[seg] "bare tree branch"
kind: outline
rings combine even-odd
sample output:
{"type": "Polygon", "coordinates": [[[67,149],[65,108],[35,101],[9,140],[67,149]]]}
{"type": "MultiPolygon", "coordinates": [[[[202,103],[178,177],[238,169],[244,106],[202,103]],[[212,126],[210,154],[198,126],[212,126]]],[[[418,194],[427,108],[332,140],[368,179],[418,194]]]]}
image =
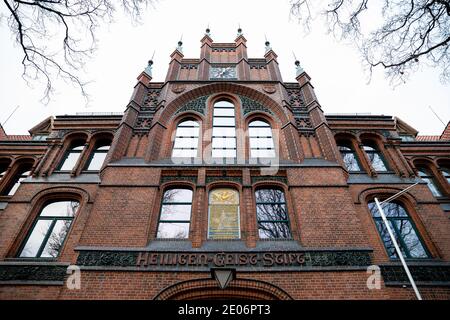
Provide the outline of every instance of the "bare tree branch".
{"type": "Polygon", "coordinates": [[[141,13],[149,4],[153,4],[157,0],[123,0],[119,1],[107,0],[2,0],[8,13],[8,24],[11,32],[16,36],[15,40],[23,54],[21,62],[23,67],[22,77],[31,86],[35,81],[44,80],[45,86],[42,101],[48,103],[54,90],[53,82],[57,79],[62,79],[78,88],[87,103],[89,98],[86,88],[87,82],[83,79],[82,72],[86,59],[90,59],[97,46],[96,31],[101,24],[111,23],[116,10],[115,4],[122,8],[131,18],[133,22],[140,22],[141,13]]]}
{"type": "Polygon", "coordinates": [[[331,0],[323,1],[291,0],[291,15],[297,17],[300,23],[307,24],[308,31],[315,12],[325,18],[330,32],[338,39],[351,41],[360,50],[365,65],[371,73],[374,68],[380,66],[384,68],[386,76],[393,84],[405,82],[412,73],[416,71],[421,62],[440,70],[442,82],[450,81],[450,1],[446,0],[385,0],[381,2],[366,0],[331,0]],[[369,31],[365,27],[369,25],[377,13],[382,16],[382,22],[376,25],[369,31]]]}

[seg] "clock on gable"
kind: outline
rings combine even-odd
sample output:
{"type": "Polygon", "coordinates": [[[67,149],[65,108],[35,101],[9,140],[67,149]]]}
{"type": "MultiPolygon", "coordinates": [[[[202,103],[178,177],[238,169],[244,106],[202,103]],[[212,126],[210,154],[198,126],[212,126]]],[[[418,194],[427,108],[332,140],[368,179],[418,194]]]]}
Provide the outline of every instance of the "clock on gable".
{"type": "Polygon", "coordinates": [[[211,67],[210,70],[210,79],[237,79],[236,70],[237,69],[233,66],[222,66],[218,67],[211,67]]]}

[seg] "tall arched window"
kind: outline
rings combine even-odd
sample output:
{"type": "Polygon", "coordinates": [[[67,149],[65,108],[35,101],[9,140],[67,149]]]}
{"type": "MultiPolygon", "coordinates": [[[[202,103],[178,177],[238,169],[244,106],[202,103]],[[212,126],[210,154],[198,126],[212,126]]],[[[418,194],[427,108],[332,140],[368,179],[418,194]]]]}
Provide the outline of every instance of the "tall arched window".
{"type": "MultiPolygon", "coordinates": [[[[398,203],[392,202],[384,205],[383,210],[391,227],[404,257],[407,258],[428,258],[429,256],[428,252],[419,236],[413,223],[409,215],[403,206],[398,203]]],[[[394,259],[398,258],[395,249],[388,232],[382,220],[375,202],[371,201],[368,205],[370,211],[376,224],[379,233],[383,241],[389,257],[394,259]]]]}
{"type": "Polygon", "coordinates": [[[235,115],[235,106],[229,101],[222,100],[214,103],[213,116],[212,147],[212,158],[236,158],[236,138],[235,115]]]}
{"type": "Polygon", "coordinates": [[[36,258],[56,258],[59,254],[63,245],[75,215],[79,207],[79,202],[70,200],[58,201],[49,203],[44,206],[35,221],[19,253],[19,257],[36,258]]]}
{"type": "Polygon", "coordinates": [[[274,143],[272,135],[272,130],[270,124],[264,121],[260,120],[255,120],[249,123],[249,129],[250,153],[250,158],[271,158],[275,157],[275,150],[274,143]]]}
{"type": "Polygon", "coordinates": [[[209,195],[209,212],[208,235],[208,239],[240,239],[240,225],[239,202],[239,193],[235,189],[225,188],[219,188],[211,191],[209,195]]]}
{"type": "Polygon", "coordinates": [[[375,171],[379,172],[388,171],[387,166],[383,157],[379,150],[377,150],[377,148],[375,144],[371,142],[365,142],[363,147],[369,159],[371,165],[375,171]]]}
{"type": "Polygon", "coordinates": [[[259,234],[259,238],[264,239],[288,239],[292,237],[291,235],[290,226],[284,193],[282,190],[276,189],[260,189],[255,192],[257,217],[259,234]]]}
{"type": "Polygon", "coordinates": [[[421,179],[427,183],[428,187],[432,193],[435,197],[440,197],[443,195],[442,194],[438,186],[435,181],[434,177],[429,170],[424,167],[418,167],[418,173],[421,179]]]}
{"type": "Polygon", "coordinates": [[[59,165],[58,170],[65,171],[72,171],[75,166],[84,148],[84,141],[80,140],[76,140],[78,141],[74,141],[66,152],[64,156],[59,165]]]}
{"type": "Polygon", "coordinates": [[[169,189],[164,192],[162,201],[157,234],[157,238],[175,238],[179,239],[188,238],[190,225],[193,191],[189,189],[169,189]]]}
{"type": "Polygon", "coordinates": [[[361,170],[357,156],[355,152],[352,148],[350,143],[346,142],[339,142],[338,144],[338,148],[341,154],[344,163],[348,171],[361,171],[361,170]]]}
{"type": "Polygon", "coordinates": [[[184,120],[179,123],[177,127],[176,132],[175,140],[172,152],[172,157],[181,157],[190,158],[198,156],[199,130],[199,123],[194,120],[184,120]]]}
{"type": "Polygon", "coordinates": [[[95,146],[93,151],[91,153],[88,161],[86,165],[86,170],[93,171],[95,171],[100,170],[104,162],[108,152],[109,151],[111,142],[108,140],[102,140],[97,142],[95,146]]]}

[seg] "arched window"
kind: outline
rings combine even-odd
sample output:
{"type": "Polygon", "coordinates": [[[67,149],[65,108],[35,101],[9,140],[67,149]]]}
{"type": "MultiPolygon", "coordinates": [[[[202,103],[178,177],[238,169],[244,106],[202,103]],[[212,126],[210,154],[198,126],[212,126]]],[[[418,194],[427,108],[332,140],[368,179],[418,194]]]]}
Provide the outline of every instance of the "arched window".
{"type": "MultiPolygon", "coordinates": [[[[419,236],[413,223],[409,215],[403,206],[398,203],[392,202],[384,205],[383,210],[386,216],[390,226],[395,236],[404,257],[416,259],[419,258],[428,258],[429,255],[419,236]]],[[[394,259],[398,258],[392,241],[379,213],[375,202],[370,202],[368,206],[374,219],[379,233],[383,241],[389,257],[394,259]]]]}
{"type": "Polygon", "coordinates": [[[363,147],[365,152],[367,153],[371,165],[375,171],[380,172],[387,171],[387,167],[382,155],[381,154],[373,142],[365,142],[363,147]]]}
{"type": "Polygon", "coordinates": [[[2,193],[3,194],[5,194],[12,197],[20,186],[21,182],[27,178],[30,174],[30,171],[32,167],[32,165],[28,163],[23,164],[23,163],[19,165],[17,170],[14,176],[9,180],[8,184],[2,193]]]}
{"type": "Polygon", "coordinates": [[[193,191],[189,189],[169,189],[164,192],[162,201],[157,233],[157,238],[175,238],[179,239],[188,238],[190,225],[193,191]]]}
{"type": "Polygon", "coordinates": [[[190,158],[198,156],[199,130],[199,122],[192,120],[184,120],[179,123],[176,130],[176,135],[174,144],[172,152],[172,157],[183,157],[190,158]]]}
{"type": "Polygon", "coordinates": [[[275,157],[275,151],[273,139],[272,134],[272,130],[270,124],[264,121],[260,120],[257,120],[250,122],[249,127],[250,153],[250,158],[271,158],[275,157]]]}
{"type": "Polygon", "coordinates": [[[104,162],[108,152],[109,151],[111,142],[108,140],[102,140],[98,142],[97,142],[94,149],[91,153],[88,161],[86,165],[86,170],[93,171],[95,171],[100,170],[104,162]]]}
{"type": "Polygon", "coordinates": [[[434,177],[429,170],[423,167],[418,167],[418,173],[420,178],[427,183],[428,187],[432,193],[435,197],[441,197],[442,195],[441,191],[440,191],[438,186],[435,181],[434,177]]]}
{"type": "Polygon", "coordinates": [[[65,201],[58,201],[49,203],[44,206],[35,221],[19,253],[19,257],[34,258],[56,258],[59,254],[63,245],[75,215],[79,207],[79,202],[71,200],[67,200],[65,201]]]}
{"type": "Polygon", "coordinates": [[[84,148],[84,141],[80,140],[77,140],[72,143],[70,147],[66,152],[58,168],[58,170],[65,171],[72,171],[75,166],[84,148]]]}
{"type": "Polygon", "coordinates": [[[350,143],[343,142],[339,142],[338,144],[338,148],[341,154],[344,163],[348,171],[361,171],[361,170],[357,156],[355,152],[352,148],[350,143]]]}
{"type": "Polygon", "coordinates": [[[231,102],[223,100],[215,103],[213,111],[213,120],[212,143],[212,158],[236,158],[236,139],[235,116],[235,107],[231,102]]]}
{"type": "Polygon", "coordinates": [[[208,239],[240,239],[240,224],[239,201],[239,193],[235,189],[225,188],[219,188],[211,191],[209,195],[209,212],[208,235],[208,239]]]}
{"type": "Polygon", "coordinates": [[[255,192],[257,217],[259,234],[259,238],[264,239],[288,239],[292,237],[291,234],[289,220],[284,193],[282,190],[276,189],[260,189],[255,192]]]}

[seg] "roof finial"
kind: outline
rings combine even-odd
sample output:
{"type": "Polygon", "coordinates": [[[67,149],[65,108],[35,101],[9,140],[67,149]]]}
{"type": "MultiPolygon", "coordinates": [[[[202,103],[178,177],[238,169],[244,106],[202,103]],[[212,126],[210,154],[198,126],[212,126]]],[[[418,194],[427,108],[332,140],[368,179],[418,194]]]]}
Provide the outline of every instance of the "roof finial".
{"type": "Polygon", "coordinates": [[[183,48],[182,47],[183,43],[182,41],[183,35],[181,35],[181,37],[179,41],[178,40],[178,45],[176,49],[182,53],[183,48]]]}
{"type": "Polygon", "coordinates": [[[301,67],[300,62],[296,57],[295,53],[293,51],[294,60],[295,58],[296,72],[296,76],[300,76],[299,75],[304,72],[303,68],[301,67]]]}
{"type": "Polygon", "coordinates": [[[270,51],[272,49],[270,45],[270,43],[267,39],[267,37],[265,34],[265,47],[266,53],[270,51]]]}
{"type": "Polygon", "coordinates": [[[242,35],[243,33],[242,34],[242,29],[240,25],[240,22],[238,26],[237,35],[238,37],[242,35]]]}
{"type": "Polygon", "coordinates": [[[155,53],[155,49],[151,58],[148,62],[148,64],[144,71],[148,76],[152,77],[152,70],[153,60],[155,53]]]}
{"type": "Polygon", "coordinates": [[[210,31],[209,22],[208,25],[205,31],[205,35],[210,36],[211,35],[210,31]]]}

